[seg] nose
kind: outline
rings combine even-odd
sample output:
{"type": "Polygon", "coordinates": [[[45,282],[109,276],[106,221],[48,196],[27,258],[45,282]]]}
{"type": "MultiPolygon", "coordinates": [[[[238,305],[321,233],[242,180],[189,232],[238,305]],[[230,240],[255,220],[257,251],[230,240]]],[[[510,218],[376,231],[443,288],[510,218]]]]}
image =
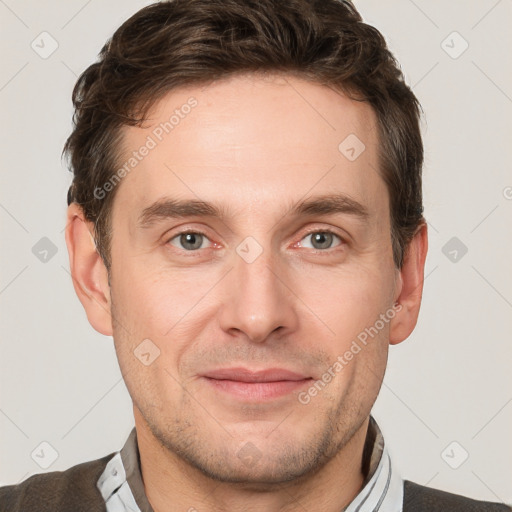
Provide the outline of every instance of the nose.
{"type": "Polygon", "coordinates": [[[245,335],[252,342],[261,343],[272,338],[281,336],[285,333],[296,329],[298,321],[296,305],[297,298],[293,293],[292,288],[289,283],[290,277],[290,269],[274,260],[268,248],[252,262],[247,261],[236,253],[234,257],[234,267],[223,282],[223,304],[219,317],[220,325],[223,330],[235,336],[245,335]]]}

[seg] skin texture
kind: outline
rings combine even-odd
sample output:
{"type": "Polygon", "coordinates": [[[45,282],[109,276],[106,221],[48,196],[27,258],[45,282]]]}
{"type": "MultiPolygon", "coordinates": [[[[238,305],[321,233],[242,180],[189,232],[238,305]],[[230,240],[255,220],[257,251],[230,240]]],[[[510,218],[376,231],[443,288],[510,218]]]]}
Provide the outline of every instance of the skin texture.
{"type": "MultiPolygon", "coordinates": [[[[155,129],[193,96],[198,104],[121,180],[113,208],[112,267],[109,286],[106,269],[95,248],[91,227],[76,204],[69,207],[66,236],[74,285],[92,326],[101,333],[113,336],[118,360],[133,402],[145,490],[155,512],[174,510],[286,511],[305,510],[339,511],[357,495],[362,485],[361,459],[370,411],[380,389],[385,370],[389,345],[405,340],[415,327],[420,305],[427,244],[426,225],[422,225],[410,245],[402,269],[393,267],[388,192],[378,171],[376,119],[371,107],[324,86],[285,75],[242,75],[202,87],[191,87],[173,91],[155,105],[145,126],[124,128],[125,159],[145,143],[155,129]],[[252,370],[284,368],[311,378],[285,395],[270,399],[244,399],[217,389],[201,375],[209,370],[239,366],[252,370]],[[138,222],[143,210],[161,198],[203,200],[225,208],[223,219],[203,216],[159,219],[143,229],[138,222]],[[397,304],[401,310],[305,405],[298,400],[299,393],[308,390],[350,347],[357,336],[397,304]],[[322,194],[342,193],[366,208],[366,218],[347,212],[296,217],[289,212],[296,203],[322,194]],[[349,134],[356,134],[366,148],[356,160],[350,162],[337,148],[349,134]],[[250,264],[236,250],[248,236],[258,242],[261,253],[250,264]],[[138,345],[150,339],[150,352],[159,356],[147,366],[136,357],[138,345]],[[178,235],[183,229],[204,234],[188,242],[178,235]],[[335,232],[335,237],[315,241],[314,233],[335,232]]],[[[249,252],[253,256],[258,247],[251,241],[249,252]]]]}

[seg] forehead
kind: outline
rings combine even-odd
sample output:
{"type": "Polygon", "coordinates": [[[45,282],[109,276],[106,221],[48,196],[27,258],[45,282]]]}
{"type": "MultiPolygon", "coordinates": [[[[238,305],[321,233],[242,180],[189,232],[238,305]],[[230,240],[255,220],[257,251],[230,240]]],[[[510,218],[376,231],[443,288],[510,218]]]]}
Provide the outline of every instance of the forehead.
{"type": "Polygon", "coordinates": [[[125,168],[113,209],[138,212],[160,197],[168,196],[185,197],[220,203],[228,203],[235,211],[246,212],[274,204],[285,203],[313,194],[341,192],[362,203],[387,202],[385,186],[378,171],[376,118],[370,106],[363,102],[357,102],[331,88],[288,75],[265,76],[250,74],[222,80],[206,86],[180,88],[169,93],[153,106],[143,127],[124,127],[120,166],[125,168]]]}

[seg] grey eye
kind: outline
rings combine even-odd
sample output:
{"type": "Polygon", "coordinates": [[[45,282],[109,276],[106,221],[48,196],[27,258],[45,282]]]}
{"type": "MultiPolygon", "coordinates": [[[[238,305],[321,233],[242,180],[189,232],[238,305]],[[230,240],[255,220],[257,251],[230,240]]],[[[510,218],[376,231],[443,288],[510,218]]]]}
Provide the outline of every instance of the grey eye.
{"type": "Polygon", "coordinates": [[[311,238],[311,248],[318,250],[327,249],[331,248],[333,242],[336,238],[341,241],[341,239],[335,234],[328,231],[319,231],[310,233],[305,237],[302,240],[309,238],[311,238]]]}
{"type": "Polygon", "coordinates": [[[193,232],[189,232],[187,233],[182,233],[177,235],[169,241],[173,246],[189,251],[193,251],[202,248],[203,242],[208,239],[202,234],[193,232]]]}

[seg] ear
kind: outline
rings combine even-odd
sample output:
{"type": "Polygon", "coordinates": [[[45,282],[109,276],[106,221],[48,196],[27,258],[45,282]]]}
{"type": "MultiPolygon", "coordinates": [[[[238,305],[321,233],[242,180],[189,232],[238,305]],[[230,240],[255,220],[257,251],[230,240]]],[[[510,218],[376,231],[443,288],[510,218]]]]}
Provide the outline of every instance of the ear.
{"type": "Polygon", "coordinates": [[[397,273],[397,294],[395,300],[401,307],[393,319],[390,324],[390,333],[389,344],[397,344],[403,341],[411,334],[415,327],[417,322],[422,296],[424,277],[424,268],[428,246],[427,227],[426,223],[423,222],[418,228],[406,251],[402,267],[397,273]]]}
{"type": "Polygon", "coordinates": [[[73,285],[78,297],[84,308],[88,319],[93,328],[100,333],[108,336],[112,336],[111,301],[107,270],[97,250],[93,235],[94,227],[92,223],[86,220],[81,207],[73,202],[67,209],[67,220],[65,236],[69,257],[70,268],[73,285]]]}

